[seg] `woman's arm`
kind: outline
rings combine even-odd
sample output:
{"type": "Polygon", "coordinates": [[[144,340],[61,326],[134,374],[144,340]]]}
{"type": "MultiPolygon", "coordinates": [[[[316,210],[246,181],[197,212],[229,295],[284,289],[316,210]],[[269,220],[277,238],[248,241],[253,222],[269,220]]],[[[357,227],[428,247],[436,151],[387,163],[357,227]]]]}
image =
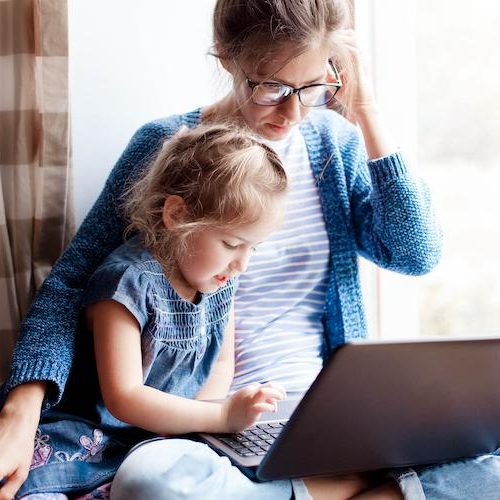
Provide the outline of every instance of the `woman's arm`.
{"type": "Polygon", "coordinates": [[[33,454],[34,439],[40,416],[40,410],[45,391],[45,384],[41,382],[32,382],[15,388],[8,395],[0,415],[0,481],[4,478],[3,483],[0,487],[0,498],[13,498],[15,494],[27,477],[33,454]]]}
{"type": "Polygon", "coordinates": [[[125,223],[120,210],[121,196],[130,178],[148,164],[166,136],[173,133],[178,122],[171,121],[148,124],[136,133],[111,173],[101,194],[81,226],[72,242],[55,265],[39,291],[23,324],[14,355],[10,375],[5,386],[7,391],[21,384],[36,380],[47,381],[47,392],[43,410],[59,402],[61,398],[73,359],[76,332],[83,293],[89,278],[104,258],[122,242],[125,223]]]}
{"type": "Polygon", "coordinates": [[[196,399],[200,400],[221,399],[226,398],[234,376],[234,372],[235,362],[234,358],[235,354],[234,349],[234,309],[231,308],[229,320],[225,330],[223,343],[217,361],[213,366],[208,379],[197,395],[196,399]]]}
{"type": "Polygon", "coordinates": [[[273,411],[276,399],[282,399],[282,392],[271,385],[244,388],[223,404],[192,400],[165,393],[152,387],[144,385],[143,380],[140,334],[140,328],[135,318],[123,305],[110,300],[96,303],[88,308],[88,322],[93,333],[98,375],[103,399],[109,411],[118,419],[133,425],[161,435],[182,434],[192,432],[228,432],[243,429],[254,423],[262,411],[273,411]]]}
{"type": "MultiPolygon", "coordinates": [[[[350,71],[347,75],[344,71],[341,76],[343,86],[337,94],[337,99],[346,107],[348,119],[353,123],[358,125],[362,133],[367,154],[369,160],[380,158],[394,153],[396,148],[383,123],[373,91],[373,86],[365,71],[355,30],[347,29],[339,33],[343,44],[350,56],[350,71]]],[[[335,106],[334,100],[331,107],[335,106]]]]}
{"type": "Polygon", "coordinates": [[[347,117],[357,128],[343,124],[339,130],[339,120],[333,120],[327,141],[327,148],[331,148],[344,166],[343,178],[338,178],[331,181],[340,185],[346,183],[349,199],[349,206],[345,206],[348,224],[352,224],[352,230],[356,237],[357,249],[365,257],[384,268],[411,275],[419,275],[430,271],[440,259],[442,238],[440,228],[435,216],[428,188],[422,180],[412,174],[406,162],[389,137],[380,115],[370,82],[364,70],[354,30],[344,30],[340,35],[351,56],[351,72],[342,74],[343,86],[338,93],[339,98],[345,105],[348,112],[347,117]],[[328,143],[337,140],[339,144],[328,143]]]}

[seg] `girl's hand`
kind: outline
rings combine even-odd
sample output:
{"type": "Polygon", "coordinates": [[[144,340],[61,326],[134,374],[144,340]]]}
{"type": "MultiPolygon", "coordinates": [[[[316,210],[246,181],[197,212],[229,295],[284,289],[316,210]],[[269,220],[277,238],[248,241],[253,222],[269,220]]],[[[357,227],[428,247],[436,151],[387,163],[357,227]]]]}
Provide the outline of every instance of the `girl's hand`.
{"type": "MultiPolygon", "coordinates": [[[[344,107],[347,113],[347,118],[352,122],[356,123],[364,116],[368,113],[372,113],[376,108],[376,103],[371,82],[368,77],[363,65],[362,56],[357,38],[356,32],[352,29],[346,29],[337,31],[337,44],[345,49],[347,58],[350,60],[345,63],[347,68],[339,68],[340,72],[340,78],[343,85],[337,93],[335,98],[329,106],[335,109],[335,101],[340,102],[344,107]]],[[[331,73],[331,81],[334,81],[333,70],[331,73]]]]}
{"type": "Polygon", "coordinates": [[[239,390],[233,394],[223,404],[222,410],[224,423],[225,432],[238,432],[250,427],[256,423],[263,412],[277,412],[277,400],[283,400],[286,396],[285,389],[278,384],[270,383],[263,384],[251,384],[239,390]]]}

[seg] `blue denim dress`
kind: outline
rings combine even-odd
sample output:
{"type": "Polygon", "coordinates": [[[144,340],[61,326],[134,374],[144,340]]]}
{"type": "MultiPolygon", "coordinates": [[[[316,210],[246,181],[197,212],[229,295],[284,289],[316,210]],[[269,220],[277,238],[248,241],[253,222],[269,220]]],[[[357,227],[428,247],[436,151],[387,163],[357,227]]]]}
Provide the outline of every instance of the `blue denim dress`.
{"type": "MultiPolygon", "coordinates": [[[[167,280],[160,265],[135,237],[112,253],[91,277],[85,296],[84,307],[98,301],[113,300],[125,306],[136,319],[141,327],[141,336],[143,379],[145,384],[169,393],[188,398],[194,398],[206,380],[221,348],[236,286],[235,279],[211,294],[201,294],[198,303],[187,302],[178,295],[167,280]]],[[[45,492],[75,493],[88,491],[110,479],[131,447],[138,442],[153,435],[117,420],[106,410],[100,395],[93,351],[92,335],[86,328],[82,317],[80,330],[77,340],[75,362],[71,372],[62,402],[43,416],[36,434],[33,459],[29,476],[18,493],[19,496],[45,492]]]]}

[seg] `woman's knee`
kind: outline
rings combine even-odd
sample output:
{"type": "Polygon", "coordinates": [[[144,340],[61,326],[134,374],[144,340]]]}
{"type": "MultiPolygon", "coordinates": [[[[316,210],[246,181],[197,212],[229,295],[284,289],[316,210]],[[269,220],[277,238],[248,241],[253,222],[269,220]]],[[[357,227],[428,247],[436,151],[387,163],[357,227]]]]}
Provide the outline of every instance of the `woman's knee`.
{"type": "Polygon", "coordinates": [[[488,454],[478,457],[425,468],[418,473],[427,499],[431,500],[444,498],[451,499],[474,498],[488,499],[499,498],[500,486],[500,456],[496,454],[488,454]]]}

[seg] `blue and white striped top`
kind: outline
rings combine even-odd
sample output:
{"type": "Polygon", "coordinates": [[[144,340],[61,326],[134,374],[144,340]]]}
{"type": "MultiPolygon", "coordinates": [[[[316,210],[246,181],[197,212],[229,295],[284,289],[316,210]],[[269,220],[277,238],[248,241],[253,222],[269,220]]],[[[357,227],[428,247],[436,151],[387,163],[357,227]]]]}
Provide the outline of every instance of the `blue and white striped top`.
{"type": "Polygon", "coordinates": [[[264,141],[283,158],[290,184],[285,224],[266,241],[260,245],[250,261],[247,272],[242,275],[235,302],[236,328],[235,335],[236,357],[235,376],[231,391],[237,390],[251,382],[279,381],[289,392],[307,390],[322,366],[323,328],[321,317],[324,307],[328,276],[329,244],[316,184],[310,165],[305,142],[297,126],[286,139],[279,141],[264,141]]]}

